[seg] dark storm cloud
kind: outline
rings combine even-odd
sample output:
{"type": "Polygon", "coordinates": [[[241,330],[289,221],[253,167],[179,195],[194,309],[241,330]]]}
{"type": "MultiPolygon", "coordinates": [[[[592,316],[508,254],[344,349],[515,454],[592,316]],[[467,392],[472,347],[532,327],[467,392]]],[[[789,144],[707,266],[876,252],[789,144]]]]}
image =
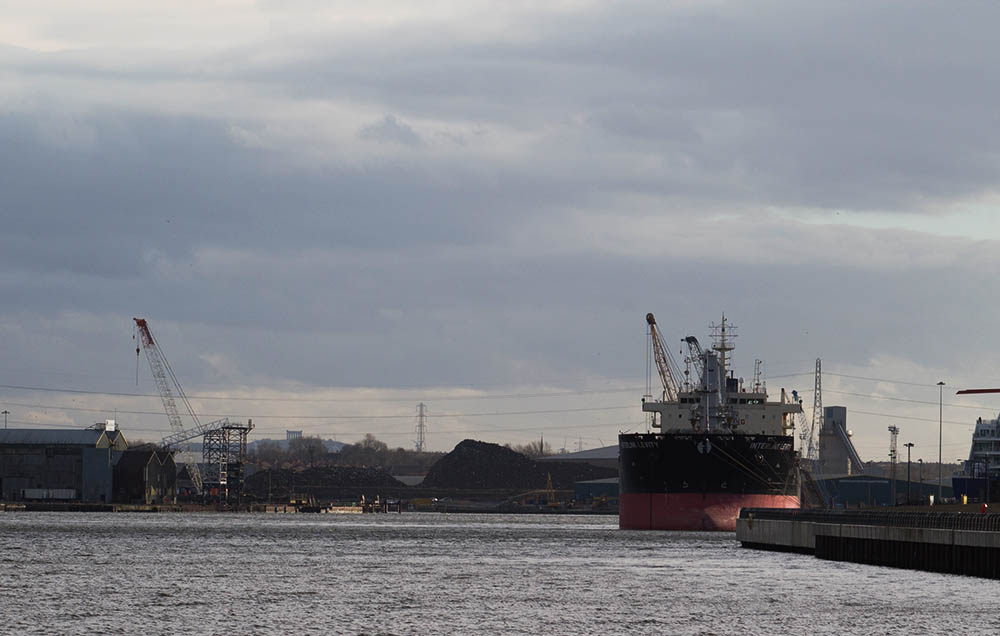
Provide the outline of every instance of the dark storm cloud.
{"type": "Polygon", "coordinates": [[[294,245],[301,248],[474,241],[490,230],[489,207],[509,205],[495,197],[492,202],[479,200],[480,190],[473,184],[444,190],[426,186],[421,169],[388,164],[290,172],[274,170],[275,158],[232,142],[223,124],[199,118],[109,113],[99,117],[82,117],[74,123],[92,130],[93,142],[84,147],[49,145],[39,135],[44,124],[24,115],[0,115],[0,182],[6,222],[4,259],[24,267],[118,274],[140,265],[140,256],[152,249],[170,254],[187,253],[196,246],[218,244],[270,250],[294,245]],[[120,259],[118,266],[105,266],[108,258],[120,259]]]}

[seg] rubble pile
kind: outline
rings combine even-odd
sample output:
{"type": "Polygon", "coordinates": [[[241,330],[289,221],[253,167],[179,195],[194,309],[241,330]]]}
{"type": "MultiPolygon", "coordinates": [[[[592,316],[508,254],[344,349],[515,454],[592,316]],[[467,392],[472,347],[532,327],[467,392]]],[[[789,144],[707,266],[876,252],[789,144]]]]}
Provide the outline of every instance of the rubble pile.
{"type": "Polygon", "coordinates": [[[501,445],[467,439],[459,443],[452,452],[445,455],[431,467],[422,483],[426,487],[457,489],[529,489],[539,487],[537,469],[534,462],[524,455],[501,445]]]}
{"type": "Polygon", "coordinates": [[[545,488],[550,475],[555,489],[573,489],[573,482],[617,476],[617,470],[572,462],[537,462],[509,448],[495,444],[472,440],[464,440],[432,466],[421,485],[425,487],[453,489],[501,489],[528,490],[545,488]]]}
{"type": "Polygon", "coordinates": [[[392,489],[405,488],[405,485],[394,478],[382,468],[346,466],[325,466],[309,468],[301,471],[294,471],[290,469],[274,469],[257,472],[247,478],[244,489],[246,493],[262,499],[270,496],[283,496],[293,493],[312,493],[318,497],[326,495],[334,496],[343,489],[359,489],[382,488],[392,489]]]}

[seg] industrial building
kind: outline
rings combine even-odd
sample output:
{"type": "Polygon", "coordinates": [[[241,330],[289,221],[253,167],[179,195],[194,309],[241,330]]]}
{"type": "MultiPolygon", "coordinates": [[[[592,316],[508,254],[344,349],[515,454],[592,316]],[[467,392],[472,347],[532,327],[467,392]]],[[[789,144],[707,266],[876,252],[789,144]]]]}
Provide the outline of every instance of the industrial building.
{"type": "Polygon", "coordinates": [[[562,453],[540,457],[535,460],[541,463],[550,462],[565,462],[582,463],[602,467],[618,469],[619,453],[618,445],[609,446],[569,453],[562,453]]]}
{"type": "Polygon", "coordinates": [[[619,495],[619,477],[613,477],[611,478],[581,481],[574,482],[574,500],[582,502],[601,500],[614,500],[616,503],[619,495]]]}
{"type": "Polygon", "coordinates": [[[172,452],[149,450],[129,450],[122,453],[114,468],[114,498],[116,502],[140,504],[169,504],[176,503],[177,493],[177,473],[172,452]]]}
{"type": "Polygon", "coordinates": [[[0,431],[0,498],[9,501],[37,499],[52,499],[97,502],[111,502],[113,497],[114,467],[121,454],[128,448],[128,441],[112,419],[90,428],[81,430],[63,429],[8,429],[0,431]]]}
{"type": "Polygon", "coordinates": [[[820,475],[857,475],[864,472],[864,464],[853,445],[851,438],[852,434],[847,427],[847,408],[842,406],[828,406],[823,409],[823,417],[821,427],[819,431],[819,442],[818,446],[819,458],[813,472],[820,475]]]}
{"type": "MultiPolygon", "coordinates": [[[[600,504],[616,508],[619,494],[619,478],[617,477],[587,480],[574,482],[574,491],[573,498],[579,504],[595,505],[600,504]]],[[[564,453],[536,458],[538,462],[543,465],[548,462],[584,464],[605,468],[619,469],[619,446],[614,445],[570,453],[564,453]]]]}
{"type": "MultiPolygon", "coordinates": [[[[915,481],[908,482],[904,479],[893,480],[887,477],[864,475],[854,475],[819,479],[815,481],[825,499],[825,503],[831,507],[865,507],[893,505],[893,486],[895,486],[896,505],[906,503],[908,491],[911,504],[928,503],[932,495],[937,499],[939,491],[938,484],[915,481]]],[[[941,496],[945,499],[952,499],[954,490],[951,486],[941,486],[941,496]]]]}

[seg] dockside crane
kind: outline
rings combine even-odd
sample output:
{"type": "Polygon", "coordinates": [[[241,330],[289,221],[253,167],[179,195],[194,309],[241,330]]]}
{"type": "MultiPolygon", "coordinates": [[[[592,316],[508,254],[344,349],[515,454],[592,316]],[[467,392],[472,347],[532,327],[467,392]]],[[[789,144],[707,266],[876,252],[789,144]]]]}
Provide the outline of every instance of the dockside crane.
{"type": "MultiPolygon", "coordinates": [[[[177,406],[177,399],[180,399],[194,423],[194,430],[200,432],[203,428],[188,399],[184,393],[173,371],[153,337],[146,320],[141,318],[134,318],[139,340],[136,344],[136,354],[139,355],[139,342],[144,350],[173,433],[180,438],[185,438],[188,432],[183,425],[177,406]]],[[[202,476],[197,462],[189,462],[188,471],[197,493],[202,493],[202,476]]],[[[190,451],[190,444],[186,441],[192,438],[187,436],[186,439],[178,439],[174,448],[175,452],[190,451]]]]}
{"type": "Polygon", "coordinates": [[[646,320],[649,327],[649,336],[653,355],[663,388],[663,401],[672,402],[678,400],[679,388],[675,378],[680,373],[674,369],[678,369],[669,353],[663,345],[662,335],[652,313],[647,313],[646,320]]]}

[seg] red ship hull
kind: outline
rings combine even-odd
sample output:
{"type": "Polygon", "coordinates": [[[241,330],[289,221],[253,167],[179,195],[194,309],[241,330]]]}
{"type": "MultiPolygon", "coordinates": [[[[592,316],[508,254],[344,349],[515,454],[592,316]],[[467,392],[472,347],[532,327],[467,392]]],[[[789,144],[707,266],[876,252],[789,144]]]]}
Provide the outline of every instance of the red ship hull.
{"type": "Polygon", "coordinates": [[[621,493],[619,501],[619,528],[624,529],[649,530],[701,530],[734,532],[740,509],[744,507],[775,508],[800,508],[800,502],[797,496],[778,494],[684,493],[621,493]]]}

